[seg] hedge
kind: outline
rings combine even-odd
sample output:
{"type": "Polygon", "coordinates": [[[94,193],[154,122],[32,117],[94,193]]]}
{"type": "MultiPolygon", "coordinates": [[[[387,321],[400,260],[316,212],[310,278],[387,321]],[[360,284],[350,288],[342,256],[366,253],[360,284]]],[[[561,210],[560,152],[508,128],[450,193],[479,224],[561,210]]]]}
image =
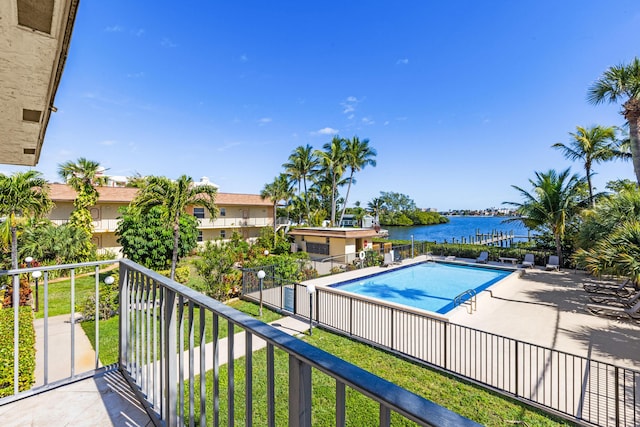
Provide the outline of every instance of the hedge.
{"type": "MultiPolygon", "coordinates": [[[[19,307],[19,391],[29,390],[35,382],[35,331],[33,323],[34,319],[32,307],[19,307]]],[[[14,311],[11,307],[4,309],[0,309],[0,398],[12,395],[14,394],[13,354],[14,350],[13,337],[14,311]]]]}

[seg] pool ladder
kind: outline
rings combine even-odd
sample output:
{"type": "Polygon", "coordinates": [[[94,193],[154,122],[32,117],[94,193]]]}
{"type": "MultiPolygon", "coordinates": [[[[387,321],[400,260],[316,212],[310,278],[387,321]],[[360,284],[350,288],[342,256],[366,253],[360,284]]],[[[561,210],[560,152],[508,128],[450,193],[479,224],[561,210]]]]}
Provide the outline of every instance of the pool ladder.
{"type": "Polygon", "coordinates": [[[461,305],[469,301],[469,310],[470,308],[469,314],[471,314],[477,310],[476,295],[476,291],[473,289],[469,289],[457,295],[454,299],[454,307],[461,305]],[[468,298],[464,299],[465,295],[468,298]]]}

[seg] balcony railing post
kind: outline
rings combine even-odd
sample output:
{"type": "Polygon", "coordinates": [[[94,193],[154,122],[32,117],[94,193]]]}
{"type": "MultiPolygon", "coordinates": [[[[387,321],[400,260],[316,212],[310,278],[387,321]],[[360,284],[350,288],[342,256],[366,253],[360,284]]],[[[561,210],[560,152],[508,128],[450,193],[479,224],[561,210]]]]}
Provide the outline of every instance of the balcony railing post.
{"type": "Polygon", "coordinates": [[[289,360],[289,425],[301,427],[311,427],[311,367],[293,355],[290,355],[289,360]]]}
{"type": "Polygon", "coordinates": [[[121,302],[119,305],[119,366],[120,370],[124,370],[127,364],[126,357],[127,352],[128,332],[127,327],[128,321],[127,317],[128,313],[127,306],[127,302],[129,298],[127,282],[128,284],[129,269],[124,265],[120,265],[119,285],[119,299],[121,302]]]}
{"type": "Polygon", "coordinates": [[[177,426],[176,412],[177,396],[177,363],[177,357],[176,320],[176,292],[168,288],[165,288],[164,309],[164,332],[165,338],[164,342],[165,346],[164,352],[165,358],[163,367],[165,380],[163,384],[165,388],[164,393],[165,400],[164,405],[164,419],[167,426],[177,426]]]}
{"type": "Polygon", "coordinates": [[[14,370],[13,374],[14,380],[14,394],[17,394],[19,390],[19,323],[19,306],[20,290],[19,275],[17,274],[13,276],[12,300],[14,315],[14,325],[13,323],[14,331],[13,337],[14,345],[14,370]]]}

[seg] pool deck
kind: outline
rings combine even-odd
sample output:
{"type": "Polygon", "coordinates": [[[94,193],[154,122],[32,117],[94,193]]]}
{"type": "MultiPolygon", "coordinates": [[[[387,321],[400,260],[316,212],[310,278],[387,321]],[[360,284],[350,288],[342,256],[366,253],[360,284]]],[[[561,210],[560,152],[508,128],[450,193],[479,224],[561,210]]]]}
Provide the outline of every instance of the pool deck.
{"type": "MultiPolygon", "coordinates": [[[[450,322],[462,325],[600,361],[612,363],[620,366],[637,369],[640,363],[640,322],[625,318],[617,318],[593,315],[585,309],[587,303],[591,303],[588,293],[584,291],[581,284],[585,281],[596,281],[583,272],[571,270],[545,271],[540,266],[532,269],[519,269],[522,273],[509,276],[477,295],[477,310],[469,314],[467,307],[458,307],[446,315],[450,322]]],[[[395,265],[388,267],[372,267],[320,278],[305,282],[323,286],[389,270],[400,267],[395,265]]],[[[425,256],[403,261],[402,266],[425,261],[425,256]]],[[[490,261],[489,266],[505,266],[490,261]]]]}

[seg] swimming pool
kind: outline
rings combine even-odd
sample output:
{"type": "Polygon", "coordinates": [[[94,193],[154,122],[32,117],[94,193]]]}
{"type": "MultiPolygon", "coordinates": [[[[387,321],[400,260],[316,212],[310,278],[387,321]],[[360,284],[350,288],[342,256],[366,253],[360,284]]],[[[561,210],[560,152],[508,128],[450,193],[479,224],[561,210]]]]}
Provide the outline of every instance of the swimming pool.
{"type": "Polygon", "coordinates": [[[379,299],[443,314],[454,308],[453,300],[459,294],[469,289],[474,289],[478,293],[512,273],[511,269],[507,270],[443,263],[427,262],[397,269],[387,272],[335,284],[330,287],[360,295],[379,299]]]}

